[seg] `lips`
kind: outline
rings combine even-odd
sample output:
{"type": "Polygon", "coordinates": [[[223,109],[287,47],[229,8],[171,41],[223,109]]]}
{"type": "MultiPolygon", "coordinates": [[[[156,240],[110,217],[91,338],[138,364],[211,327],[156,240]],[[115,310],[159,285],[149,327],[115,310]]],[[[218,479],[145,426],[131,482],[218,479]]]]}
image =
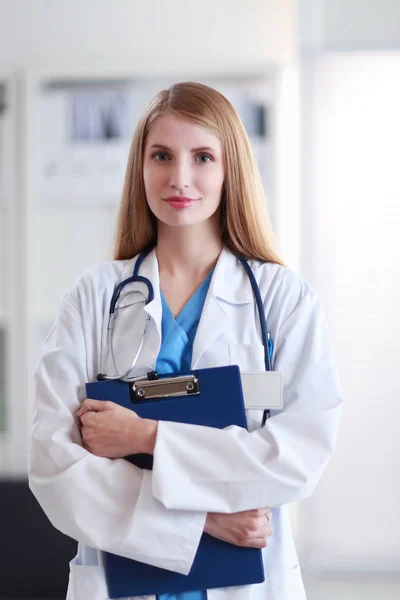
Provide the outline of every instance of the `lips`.
{"type": "Polygon", "coordinates": [[[181,196],[172,196],[167,198],[163,200],[171,206],[171,207],[179,209],[185,208],[189,206],[198,201],[198,199],[196,198],[192,198],[181,196]]]}

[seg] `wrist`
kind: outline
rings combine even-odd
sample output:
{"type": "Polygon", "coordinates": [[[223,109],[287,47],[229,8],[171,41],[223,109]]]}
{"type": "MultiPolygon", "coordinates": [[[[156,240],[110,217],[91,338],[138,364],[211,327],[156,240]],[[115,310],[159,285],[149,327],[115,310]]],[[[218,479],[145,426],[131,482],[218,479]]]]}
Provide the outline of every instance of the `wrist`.
{"type": "Polygon", "coordinates": [[[157,435],[158,423],[156,420],[148,419],[144,419],[144,432],[142,448],[142,452],[149,454],[154,454],[156,439],[157,435]]]}

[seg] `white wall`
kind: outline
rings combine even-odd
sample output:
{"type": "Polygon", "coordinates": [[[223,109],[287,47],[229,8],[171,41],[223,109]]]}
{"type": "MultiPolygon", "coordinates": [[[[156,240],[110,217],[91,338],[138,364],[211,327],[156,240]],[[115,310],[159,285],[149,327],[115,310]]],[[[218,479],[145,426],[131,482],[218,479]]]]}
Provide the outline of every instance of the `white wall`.
{"type": "Polygon", "coordinates": [[[400,500],[400,481],[397,475],[400,456],[400,445],[398,433],[400,387],[397,376],[400,355],[399,282],[400,267],[398,233],[400,224],[398,168],[400,125],[398,110],[400,103],[400,54],[384,52],[400,49],[400,1],[394,0],[299,0],[299,37],[302,79],[302,182],[301,205],[302,252],[301,263],[303,273],[321,292],[329,322],[345,397],[345,406],[335,454],[314,496],[299,506],[299,536],[304,567],[311,569],[370,572],[400,571],[400,529],[396,508],[400,500]]]}
{"type": "Polygon", "coordinates": [[[399,248],[400,212],[399,147],[400,131],[400,52],[393,54],[351,54],[331,55],[303,61],[303,192],[302,196],[303,272],[321,293],[329,321],[345,398],[345,406],[336,450],[330,465],[315,495],[301,506],[299,520],[304,553],[309,567],[337,570],[383,571],[398,570],[400,563],[400,525],[397,508],[400,500],[400,437],[398,433],[400,418],[400,381],[398,376],[400,355],[400,255],[399,248]]]}
{"type": "Polygon", "coordinates": [[[400,47],[400,0],[299,0],[300,43],[303,50],[307,51],[395,49],[400,47]]]}
{"type": "Polygon", "coordinates": [[[193,70],[213,68],[217,66],[236,67],[258,65],[271,61],[285,62],[293,60],[296,51],[295,34],[295,9],[293,0],[205,0],[198,2],[186,0],[0,0],[0,61],[18,67],[26,65],[41,67],[52,65],[99,65],[105,71],[110,67],[115,68],[119,62],[140,71],[150,68],[161,73],[164,69],[193,70]]]}

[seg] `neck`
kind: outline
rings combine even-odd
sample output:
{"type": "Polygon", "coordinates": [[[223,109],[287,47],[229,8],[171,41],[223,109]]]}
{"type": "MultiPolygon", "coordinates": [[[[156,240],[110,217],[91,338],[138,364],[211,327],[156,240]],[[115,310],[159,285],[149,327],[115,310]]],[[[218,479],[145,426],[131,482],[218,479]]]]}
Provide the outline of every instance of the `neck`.
{"type": "Polygon", "coordinates": [[[195,226],[191,227],[174,228],[163,226],[161,223],[158,229],[158,236],[156,253],[159,265],[160,277],[164,274],[183,276],[193,278],[201,277],[207,274],[216,263],[222,248],[222,242],[219,228],[211,228],[195,226]]]}

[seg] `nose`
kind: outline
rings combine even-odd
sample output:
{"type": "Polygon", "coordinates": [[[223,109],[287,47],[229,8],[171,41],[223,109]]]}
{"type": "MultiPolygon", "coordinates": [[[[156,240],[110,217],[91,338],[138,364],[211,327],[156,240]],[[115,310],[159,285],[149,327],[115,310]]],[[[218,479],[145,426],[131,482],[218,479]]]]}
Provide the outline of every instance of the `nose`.
{"type": "Polygon", "coordinates": [[[190,165],[186,159],[182,157],[183,158],[178,158],[173,161],[171,161],[169,177],[169,183],[171,188],[178,190],[182,190],[191,186],[192,174],[190,165]]]}

